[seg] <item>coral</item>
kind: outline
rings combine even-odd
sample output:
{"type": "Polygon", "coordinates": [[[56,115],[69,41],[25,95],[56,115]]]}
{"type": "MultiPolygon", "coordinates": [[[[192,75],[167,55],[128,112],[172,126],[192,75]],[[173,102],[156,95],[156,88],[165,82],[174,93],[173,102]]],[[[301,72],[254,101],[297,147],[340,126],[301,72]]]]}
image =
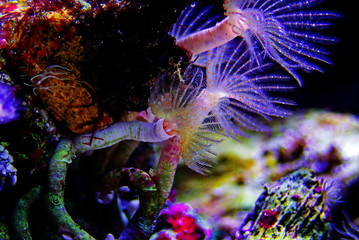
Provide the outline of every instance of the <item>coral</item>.
{"type": "Polygon", "coordinates": [[[247,239],[309,239],[329,239],[329,234],[331,230],[330,220],[331,220],[330,212],[323,197],[324,196],[323,181],[315,177],[314,174],[307,170],[300,170],[289,175],[270,185],[265,185],[265,191],[261,194],[256,203],[255,207],[247,217],[241,228],[241,235],[247,239]]]}
{"type": "MultiPolygon", "coordinates": [[[[137,18],[145,18],[149,14],[153,14],[148,9],[156,8],[157,4],[151,5],[145,4],[139,5],[135,2],[104,1],[100,3],[83,1],[22,1],[12,5],[13,9],[6,5],[2,10],[6,14],[1,21],[4,30],[9,37],[7,46],[3,50],[2,55],[6,60],[8,67],[23,73],[31,77],[44,74],[49,66],[63,66],[71,70],[76,75],[77,85],[73,82],[67,84],[77,88],[76,93],[86,96],[78,105],[70,104],[66,100],[62,105],[58,97],[62,97],[68,93],[55,87],[58,82],[49,80],[44,82],[45,88],[51,86],[54,91],[41,98],[58,120],[65,120],[71,131],[78,133],[95,130],[103,127],[110,123],[112,116],[118,117],[126,111],[143,109],[147,103],[150,85],[159,72],[178,60],[176,55],[183,51],[173,44],[173,39],[167,35],[165,30],[151,32],[151,38],[142,37],[140,42],[132,41],[133,36],[146,34],[144,22],[150,24],[149,29],[156,27],[167,27],[145,20],[136,28],[134,24],[140,23],[139,19],[132,19],[132,14],[140,6],[141,10],[137,18]],[[139,59],[144,59],[145,63],[138,64],[139,59]],[[113,81],[113,76],[117,76],[118,81],[113,81]],[[161,62],[160,67],[152,63],[161,62]],[[127,25],[123,22],[130,23],[130,30],[127,25]],[[71,111],[80,111],[71,115],[71,111]],[[153,38],[154,32],[159,35],[153,38]],[[63,116],[63,112],[70,112],[63,116]],[[146,54],[153,55],[148,58],[146,54]],[[103,114],[105,111],[111,115],[103,114]],[[54,96],[52,101],[49,96],[54,96]],[[134,46],[128,46],[133,42],[134,46]],[[91,83],[91,87],[86,83],[91,83]],[[95,87],[98,91],[94,92],[95,87]]],[[[155,15],[152,20],[164,22],[175,21],[175,15],[167,19],[168,12],[155,15]]]]}
{"type": "Polygon", "coordinates": [[[0,142],[0,193],[6,179],[7,180],[9,180],[12,185],[15,185],[17,181],[17,177],[16,172],[17,174],[17,169],[12,165],[13,161],[13,158],[11,154],[9,154],[8,150],[6,150],[4,146],[0,142]]]}
{"type": "Polygon", "coordinates": [[[357,199],[357,189],[351,189],[350,185],[356,182],[358,178],[358,154],[356,143],[359,135],[358,120],[355,115],[313,109],[304,111],[298,111],[292,118],[275,121],[271,124],[272,130],[268,133],[252,134],[251,138],[241,139],[240,143],[233,140],[221,142],[218,147],[217,165],[210,175],[206,176],[206,181],[193,174],[180,164],[177,170],[175,185],[178,201],[189,203],[203,215],[214,219],[215,223],[213,230],[222,236],[234,236],[235,229],[240,225],[262,191],[263,184],[276,181],[301,168],[308,168],[315,172],[316,176],[323,179],[320,184],[323,190],[323,200],[332,214],[332,222],[336,222],[336,226],[344,231],[339,221],[340,215],[334,213],[343,208],[350,213],[353,222],[357,225],[357,208],[353,209],[356,200],[348,201],[348,199],[357,199]],[[345,198],[347,192],[351,192],[351,197],[345,198]]]}
{"type": "Polygon", "coordinates": [[[160,211],[163,207],[167,199],[172,188],[176,168],[179,158],[179,140],[176,136],[166,142],[158,164],[156,176],[150,176],[138,169],[123,169],[120,171],[113,172],[110,176],[104,179],[103,185],[107,186],[106,191],[113,189],[120,183],[121,185],[130,182],[131,186],[133,183],[140,191],[140,208],[132,218],[128,226],[122,233],[119,239],[148,239],[154,229],[154,225],[160,211]],[[152,178],[157,179],[156,184],[152,178]],[[171,163],[174,166],[170,166],[171,163]]]}
{"type": "Polygon", "coordinates": [[[40,73],[52,62],[63,66],[66,62],[75,63],[82,57],[82,48],[80,44],[81,37],[77,35],[73,24],[74,16],[64,6],[47,9],[47,11],[40,10],[42,7],[33,5],[21,8],[19,6],[17,17],[8,21],[7,26],[11,26],[11,35],[8,40],[9,43],[5,50],[7,58],[12,65],[22,66],[22,71],[32,77],[40,73]],[[12,21],[16,21],[15,27],[12,21]]]}
{"type": "Polygon", "coordinates": [[[112,118],[106,114],[100,112],[92,87],[85,82],[80,82],[76,73],[67,68],[55,65],[47,67],[41,74],[35,76],[31,80],[34,85],[34,90],[40,97],[50,111],[58,121],[64,121],[71,132],[79,134],[80,133],[90,132],[104,127],[112,123],[112,118]]]}
{"type": "Polygon", "coordinates": [[[290,119],[284,124],[281,121],[273,125],[272,134],[271,138],[266,142],[263,150],[265,159],[274,158],[276,163],[272,170],[271,174],[273,179],[278,179],[287,173],[298,170],[299,168],[308,167],[318,175],[322,175],[339,183],[347,185],[358,175],[358,165],[359,153],[353,143],[357,141],[359,128],[359,122],[356,116],[349,114],[342,114],[320,110],[311,110],[306,112],[298,113],[294,118],[290,119]]]}
{"type": "MultiPolygon", "coordinates": [[[[110,172],[102,181],[100,190],[108,192],[117,188],[121,185],[130,185],[140,190],[140,208],[132,218],[130,222],[121,235],[119,239],[148,239],[152,233],[154,228],[154,224],[159,212],[165,203],[169,195],[174,177],[176,166],[179,159],[179,141],[177,137],[173,137],[164,147],[165,150],[160,159],[157,176],[151,176],[139,169],[131,168],[122,168],[121,170],[110,172]],[[151,178],[155,177],[162,186],[157,190],[157,183],[151,178]],[[175,167],[167,168],[171,165],[175,167]]],[[[64,191],[67,169],[68,165],[72,162],[76,150],[72,141],[68,140],[61,140],[56,148],[55,152],[50,161],[49,166],[49,177],[48,190],[45,194],[45,200],[52,220],[57,229],[57,233],[64,238],[79,239],[94,239],[73,220],[68,213],[65,207],[64,200],[64,191]]],[[[41,187],[32,189],[19,200],[15,209],[15,226],[17,234],[21,237],[31,238],[28,225],[28,211],[34,201],[38,200],[41,193],[41,187]],[[19,232],[19,226],[27,231],[19,232]]]]}
{"type": "Polygon", "coordinates": [[[176,233],[174,231],[170,230],[162,230],[158,232],[151,236],[150,240],[174,240],[178,239],[176,237],[176,233]]]}
{"type": "MultiPolygon", "coordinates": [[[[188,1],[123,0],[75,1],[20,0],[0,3],[0,68],[10,74],[16,85],[5,81],[1,86],[14,85],[7,93],[22,99],[29,111],[18,121],[1,125],[0,166],[1,180],[10,177],[14,185],[16,179],[15,171],[19,176],[16,188],[4,188],[2,192],[7,198],[0,198],[2,204],[0,221],[12,219],[10,236],[27,239],[97,239],[118,240],[173,239],[210,239],[213,233],[188,204],[169,204],[178,163],[181,156],[189,167],[200,173],[206,173],[216,160],[218,143],[229,138],[238,139],[249,131],[268,131],[266,122],[274,117],[284,118],[292,114],[282,105],[293,105],[292,101],[271,94],[277,91],[287,91],[293,88],[289,78],[270,68],[274,59],[299,81],[295,70],[302,68],[307,70],[320,69],[308,62],[311,58],[329,62],[321,51],[317,52],[317,44],[332,42],[332,38],[321,36],[304,31],[302,36],[294,29],[302,25],[312,29],[313,23],[308,17],[323,20],[322,28],[339,15],[332,13],[312,12],[305,14],[301,9],[318,1],[294,1],[299,5],[289,5],[299,14],[294,14],[282,5],[285,1],[243,1],[244,5],[232,5],[225,1],[225,11],[217,5],[202,10],[200,2],[193,3],[181,13],[188,1]],[[280,10],[296,25],[286,33],[279,24],[270,29],[270,23],[278,21],[280,10]],[[151,145],[138,142],[160,142],[154,149],[151,145]],[[217,12],[216,16],[207,18],[212,12],[217,12]],[[268,37],[272,33],[284,36],[268,37]],[[303,51],[297,48],[299,40],[303,51]],[[160,212],[168,204],[168,208],[160,212]]],[[[326,205],[337,201],[332,185],[314,178],[311,173],[300,172],[287,179],[268,187],[253,212],[247,219],[251,223],[242,229],[244,234],[270,233],[275,230],[281,231],[278,222],[286,223],[291,235],[320,234],[325,231],[330,217],[326,205]],[[276,194],[289,190],[289,195],[281,195],[286,203],[278,203],[276,194]],[[292,214],[298,205],[300,211],[296,216],[282,215],[287,210],[292,214]],[[268,205],[260,209],[263,200],[269,200],[268,205]],[[305,179],[297,180],[298,175],[305,179]]],[[[222,197],[230,201],[234,199],[223,193],[226,189],[217,188],[210,200],[220,216],[225,214],[219,207],[218,200],[222,197]]],[[[254,173],[265,166],[249,161],[246,167],[254,173]]],[[[238,174],[231,182],[236,184],[248,181],[238,174]]],[[[0,97],[0,107],[9,106],[10,99],[2,103],[3,93],[0,97]]],[[[0,112],[0,118],[11,113],[7,109],[0,112]]],[[[7,227],[1,227],[1,234],[8,235],[7,227]]],[[[238,206],[231,206],[232,215],[236,213],[238,206]]]]}
{"type": "Polygon", "coordinates": [[[18,115],[19,105],[18,101],[15,97],[12,87],[6,84],[0,82],[0,124],[3,124],[13,120],[17,119],[18,115]]]}
{"type": "Polygon", "coordinates": [[[136,213],[132,218],[130,222],[122,233],[119,239],[147,239],[152,234],[154,226],[154,221],[156,218],[159,211],[157,204],[158,197],[158,193],[156,184],[153,180],[151,176],[141,170],[133,168],[122,168],[121,170],[115,171],[110,172],[102,181],[101,185],[104,191],[112,190],[124,185],[132,186],[137,188],[140,192],[140,207],[136,213]]]}
{"type": "Polygon", "coordinates": [[[154,231],[159,231],[159,233],[156,233],[156,237],[151,238],[159,240],[160,239],[173,239],[168,236],[163,236],[166,234],[161,229],[169,229],[173,231],[176,235],[175,239],[188,240],[202,240],[211,238],[211,231],[204,223],[195,211],[190,205],[183,203],[179,203],[168,206],[170,207],[164,209],[160,214],[157,221],[156,230],[154,231]]]}

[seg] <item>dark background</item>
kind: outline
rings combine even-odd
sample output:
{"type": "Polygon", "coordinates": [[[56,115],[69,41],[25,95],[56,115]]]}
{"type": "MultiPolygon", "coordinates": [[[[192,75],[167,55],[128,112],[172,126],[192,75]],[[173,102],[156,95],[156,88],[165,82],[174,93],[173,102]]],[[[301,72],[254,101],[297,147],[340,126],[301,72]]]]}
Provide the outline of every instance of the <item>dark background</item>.
{"type": "Polygon", "coordinates": [[[325,71],[325,73],[315,72],[308,73],[300,72],[303,82],[303,87],[297,90],[296,95],[296,101],[298,104],[297,108],[321,108],[338,112],[350,112],[355,114],[359,114],[359,90],[358,55],[359,55],[357,34],[358,14],[355,7],[351,1],[345,1],[327,0],[319,5],[320,9],[333,11],[341,14],[342,18],[335,20],[333,25],[326,32],[330,35],[339,39],[340,43],[327,47],[331,52],[330,58],[334,63],[331,65],[324,64],[320,65],[325,71]]]}

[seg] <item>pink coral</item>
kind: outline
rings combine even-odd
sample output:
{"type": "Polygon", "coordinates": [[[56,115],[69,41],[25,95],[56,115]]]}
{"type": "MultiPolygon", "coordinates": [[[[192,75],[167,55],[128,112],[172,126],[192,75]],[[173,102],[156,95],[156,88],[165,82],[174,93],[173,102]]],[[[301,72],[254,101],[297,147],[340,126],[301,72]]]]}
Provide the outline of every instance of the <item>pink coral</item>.
{"type": "Polygon", "coordinates": [[[168,228],[172,230],[176,233],[176,238],[182,240],[193,240],[208,239],[211,235],[211,230],[205,227],[202,221],[190,205],[184,203],[172,204],[169,208],[163,210],[159,216],[157,226],[157,230],[162,230],[160,229],[168,228]]]}

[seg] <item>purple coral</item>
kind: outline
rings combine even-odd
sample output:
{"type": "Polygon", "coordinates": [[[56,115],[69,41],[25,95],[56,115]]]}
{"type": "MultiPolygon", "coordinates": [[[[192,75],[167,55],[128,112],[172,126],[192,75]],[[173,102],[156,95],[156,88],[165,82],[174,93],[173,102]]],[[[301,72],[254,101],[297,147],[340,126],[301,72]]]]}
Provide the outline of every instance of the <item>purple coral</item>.
{"type": "Polygon", "coordinates": [[[0,83],[0,124],[3,124],[11,121],[17,119],[18,115],[17,111],[19,107],[18,102],[16,99],[12,88],[6,84],[0,83]]]}

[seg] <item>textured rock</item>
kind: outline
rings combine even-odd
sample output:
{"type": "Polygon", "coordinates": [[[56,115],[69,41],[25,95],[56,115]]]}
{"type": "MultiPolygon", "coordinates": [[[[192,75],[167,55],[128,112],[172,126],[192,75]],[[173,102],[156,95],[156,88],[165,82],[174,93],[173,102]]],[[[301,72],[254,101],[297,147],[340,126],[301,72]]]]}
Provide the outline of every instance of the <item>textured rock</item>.
{"type": "Polygon", "coordinates": [[[314,176],[314,174],[307,170],[300,170],[289,175],[270,185],[265,185],[265,190],[258,199],[252,212],[248,215],[246,220],[241,229],[241,235],[247,239],[277,239],[328,239],[331,228],[330,223],[331,218],[328,207],[325,200],[326,196],[326,192],[324,182],[314,176]]]}

